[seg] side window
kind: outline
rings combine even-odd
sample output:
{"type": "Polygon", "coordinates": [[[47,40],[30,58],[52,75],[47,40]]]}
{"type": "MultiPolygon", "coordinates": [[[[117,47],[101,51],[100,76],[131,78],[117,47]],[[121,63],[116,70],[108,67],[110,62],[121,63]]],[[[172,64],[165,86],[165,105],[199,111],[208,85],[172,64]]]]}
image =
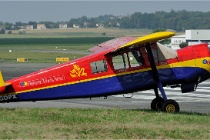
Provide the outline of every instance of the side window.
{"type": "Polygon", "coordinates": [[[105,72],[108,70],[107,65],[105,60],[101,60],[99,61],[91,62],[90,64],[92,72],[92,73],[96,73],[105,72]]]}
{"type": "Polygon", "coordinates": [[[118,55],[113,57],[112,59],[113,65],[115,70],[125,69],[129,67],[128,62],[127,55],[125,52],[124,54],[118,55]]]}
{"type": "Polygon", "coordinates": [[[152,48],[152,52],[156,65],[158,62],[158,54],[157,49],[152,48]]]}
{"type": "Polygon", "coordinates": [[[143,58],[139,50],[130,50],[132,51],[128,53],[129,60],[130,62],[130,66],[133,67],[139,66],[143,65],[143,58]]]}

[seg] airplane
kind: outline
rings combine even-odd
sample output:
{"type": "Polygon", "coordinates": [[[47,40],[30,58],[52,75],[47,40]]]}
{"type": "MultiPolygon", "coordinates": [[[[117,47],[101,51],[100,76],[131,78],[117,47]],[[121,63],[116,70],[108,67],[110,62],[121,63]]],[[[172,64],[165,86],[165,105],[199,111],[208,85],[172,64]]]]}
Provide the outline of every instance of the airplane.
{"type": "Polygon", "coordinates": [[[159,43],[159,41],[174,36],[176,33],[169,31],[163,31],[150,34],[140,37],[121,37],[110,40],[100,44],[90,49],[91,54],[62,64],[57,65],[28,74],[5,81],[0,71],[0,103],[10,102],[31,101],[48,100],[63,99],[82,98],[105,97],[113,95],[123,94],[153,89],[155,98],[151,102],[151,110],[175,113],[180,111],[179,104],[174,100],[168,98],[163,87],[169,86],[173,88],[180,87],[183,93],[195,91],[198,84],[206,80],[210,77],[210,52],[206,43],[188,46],[176,51],[159,43]]]}

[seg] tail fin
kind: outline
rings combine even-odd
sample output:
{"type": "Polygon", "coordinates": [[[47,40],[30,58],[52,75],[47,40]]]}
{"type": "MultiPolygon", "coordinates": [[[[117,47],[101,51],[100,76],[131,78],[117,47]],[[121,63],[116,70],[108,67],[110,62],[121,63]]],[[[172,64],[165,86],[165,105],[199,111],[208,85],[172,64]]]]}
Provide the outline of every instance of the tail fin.
{"type": "Polygon", "coordinates": [[[4,81],[1,70],[0,72],[0,87],[4,86],[4,81]]]}
{"type": "Polygon", "coordinates": [[[4,81],[1,70],[0,72],[0,93],[4,91],[5,89],[5,85],[4,81]]]}

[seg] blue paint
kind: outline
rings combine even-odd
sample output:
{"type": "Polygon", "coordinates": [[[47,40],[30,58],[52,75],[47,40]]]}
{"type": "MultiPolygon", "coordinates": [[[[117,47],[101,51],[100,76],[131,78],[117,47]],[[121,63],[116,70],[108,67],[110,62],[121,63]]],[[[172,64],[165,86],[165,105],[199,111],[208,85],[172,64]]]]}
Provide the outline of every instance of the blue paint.
{"type": "MultiPolygon", "coordinates": [[[[112,77],[101,79],[85,82],[69,85],[62,86],[54,88],[45,89],[23,93],[17,95],[19,100],[42,100],[46,99],[69,98],[78,98],[96,96],[105,96],[113,94],[118,94],[146,89],[151,89],[155,87],[156,85],[155,81],[152,78],[152,74],[151,70],[146,72],[136,73],[125,75],[114,77],[112,77]]],[[[187,79],[190,78],[192,79],[197,77],[200,76],[202,81],[203,81],[210,77],[210,74],[206,70],[199,68],[174,68],[172,69],[162,69],[158,70],[160,81],[163,85],[169,85],[170,83],[173,84],[177,82],[183,82],[187,79]]],[[[164,99],[168,99],[163,95],[162,95],[164,99]]]]}
{"type": "Polygon", "coordinates": [[[162,96],[165,102],[167,99],[167,95],[166,97],[165,90],[163,88],[162,83],[159,81],[157,84],[162,96]]]}

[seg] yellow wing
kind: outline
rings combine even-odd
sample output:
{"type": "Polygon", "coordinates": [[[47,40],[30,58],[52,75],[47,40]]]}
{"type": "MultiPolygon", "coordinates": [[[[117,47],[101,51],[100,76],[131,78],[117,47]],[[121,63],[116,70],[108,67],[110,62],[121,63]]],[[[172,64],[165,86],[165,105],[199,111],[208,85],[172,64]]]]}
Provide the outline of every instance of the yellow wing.
{"type": "Polygon", "coordinates": [[[123,44],[125,45],[121,46],[118,48],[117,49],[125,48],[133,45],[142,44],[151,42],[155,42],[159,40],[171,37],[175,35],[175,34],[176,33],[167,31],[165,32],[158,32],[154,33],[141,37],[138,38],[132,41],[127,43],[128,44],[123,44]]]}

